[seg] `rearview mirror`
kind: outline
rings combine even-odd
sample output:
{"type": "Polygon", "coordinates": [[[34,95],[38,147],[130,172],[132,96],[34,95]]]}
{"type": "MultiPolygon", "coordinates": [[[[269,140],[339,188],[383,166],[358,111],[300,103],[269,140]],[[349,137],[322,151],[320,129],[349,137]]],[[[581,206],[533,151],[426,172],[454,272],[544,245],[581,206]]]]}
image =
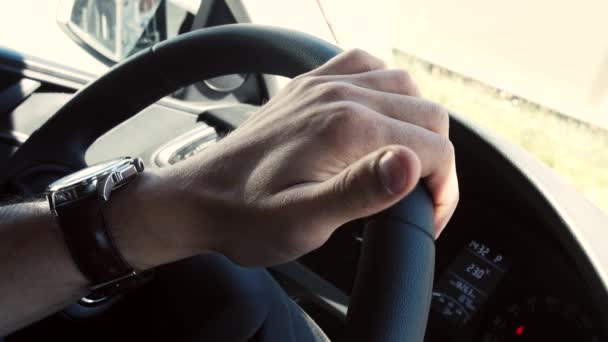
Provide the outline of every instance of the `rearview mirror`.
{"type": "Polygon", "coordinates": [[[86,45],[113,62],[118,62],[140,49],[151,45],[165,38],[165,25],[156,25],[155,13],[164,5],[164,0],[61,0],[58,11],[57,20],[64,30],[77,41],[86,45]]]}

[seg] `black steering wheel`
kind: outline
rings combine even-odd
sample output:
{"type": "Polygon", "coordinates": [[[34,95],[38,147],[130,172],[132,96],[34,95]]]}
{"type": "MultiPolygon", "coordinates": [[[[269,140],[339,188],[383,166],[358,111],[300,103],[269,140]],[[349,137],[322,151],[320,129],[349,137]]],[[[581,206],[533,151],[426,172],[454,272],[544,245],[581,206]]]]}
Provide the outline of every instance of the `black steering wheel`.
{"type": "MultiPolygon", "coordinates": [[[[40,191],[53,180],[68,173],[86,167],[85,152],[94,141],[108,131],[173,91],[200,80],[228,74],[245,73],[263,73],[293,77],[316,68],[340,52],[336,46],[306,34],[284,29],[237,23],[188,33],[158,44],[117,65],[103,76],[80,91],[20,147],[0,175],[0,181],[35,192],[40,191]]],[[[424,187],[419,185],[412,194],[392,208],[368,220],[355,285],[350,301],[346,324],[346,337],[348,341],[380,341],[421,342],[424,336],[430,303],[434,267],[433,211],[431,201],[424,187]]]]}

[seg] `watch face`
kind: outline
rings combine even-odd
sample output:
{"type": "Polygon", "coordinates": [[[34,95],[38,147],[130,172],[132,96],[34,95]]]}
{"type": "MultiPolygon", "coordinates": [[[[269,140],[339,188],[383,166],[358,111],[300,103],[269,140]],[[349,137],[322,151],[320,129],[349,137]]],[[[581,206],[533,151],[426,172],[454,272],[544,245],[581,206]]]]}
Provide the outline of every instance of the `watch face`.
{"type": "Polygon", "coordinates": [[[76,184],[79,184],[106,174],[114,170],[115,168],[125,164],[131,163],[132,159],[127,157],[123,158],[120,158],[96,164],[64,177],[50,184],[48,188],[49,191],[55,191],[62,188],[69,187],[76,184]]]}

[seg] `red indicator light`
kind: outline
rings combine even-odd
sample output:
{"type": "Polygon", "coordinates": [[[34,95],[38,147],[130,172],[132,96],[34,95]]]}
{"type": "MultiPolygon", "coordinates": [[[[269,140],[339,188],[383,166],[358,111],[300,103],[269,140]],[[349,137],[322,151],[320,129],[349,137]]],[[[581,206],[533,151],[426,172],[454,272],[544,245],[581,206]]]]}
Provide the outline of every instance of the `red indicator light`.
{"type": "Polygon", "coordinates": [[[517,336],[521,336],[524,332],[525,326],[521,325],[516,328],[515,333],[517,336]]]}

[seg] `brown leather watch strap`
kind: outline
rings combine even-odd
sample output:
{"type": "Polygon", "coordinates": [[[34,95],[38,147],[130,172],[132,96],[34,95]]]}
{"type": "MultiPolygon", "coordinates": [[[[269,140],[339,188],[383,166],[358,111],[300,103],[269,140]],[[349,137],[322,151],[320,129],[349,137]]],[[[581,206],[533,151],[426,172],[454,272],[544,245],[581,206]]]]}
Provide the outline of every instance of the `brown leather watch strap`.
{"type": "Polygon", "coordinates": [[[123,258],[115,245],[103,214],[103,201],[96,196],[89,196],[56,208],[58,222],[63,232],[64,237],[73,259],[82,273],[95,285],[111,282],[111,281],[134,273],[133,269],[123,258]]]}

